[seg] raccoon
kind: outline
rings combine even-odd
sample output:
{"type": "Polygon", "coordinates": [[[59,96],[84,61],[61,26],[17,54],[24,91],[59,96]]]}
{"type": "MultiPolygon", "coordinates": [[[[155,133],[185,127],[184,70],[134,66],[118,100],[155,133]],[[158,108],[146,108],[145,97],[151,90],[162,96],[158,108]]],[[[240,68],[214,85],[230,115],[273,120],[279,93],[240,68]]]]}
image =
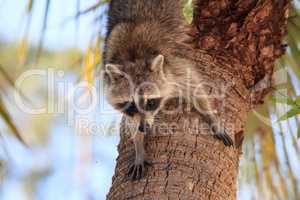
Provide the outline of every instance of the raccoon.
{"type": "MultiPolygon", "coordinates": [[[[166,101],[170,98],[181,96],[191,101],[195,100],[194,95],[187,95],[187,88],[196,89],[202,91],[201,86],[201,72],[198,71],[196,65],[193,61],[178,56],[176,52],[183,48],[182,41],[187,39],[184,29],[185,25],[184,19],[182,15],[182,5],[181,1],[168,0],[112,0],[109,5],[107,34],[105,41],[105,48],[103,57],[104,61],[104,77],[108,102],[117,109],[133,120],[137,125],[132,137],[135,145],[136,156],[135,161],[129,169],[128,174],[133,180],[138,179],[144,176],[148,163],[145,159],[144,140],[144,134],[150,130],[154,120],[155,115],[160,111],[166,101]]],[[[208,120],[211,124],[219,122],[216,114],[212,112],[213,108],[205,94],[200,98],[195,99],[205,109],[208,120]]],[[[223,128],[215,128],[214,131],[216,137],[224,141],[224,145],[232,145],[232,141],[229,136],[225,133],[223,128]]]]}

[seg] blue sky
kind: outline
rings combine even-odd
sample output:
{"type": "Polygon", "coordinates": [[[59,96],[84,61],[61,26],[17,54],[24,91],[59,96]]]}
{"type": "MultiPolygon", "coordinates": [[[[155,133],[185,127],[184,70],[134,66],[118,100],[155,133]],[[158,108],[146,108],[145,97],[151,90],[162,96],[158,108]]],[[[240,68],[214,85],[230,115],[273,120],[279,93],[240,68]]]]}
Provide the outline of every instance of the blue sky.
{"type": "MultiPolygon", "coordinates": [[[[97,13],[92,12],[81,17],[80,16],[79,23],[80,25],[76,36],[75,20],[66,20],[73,16],[76,14],[76,1],[72,0],[52,0],[50,5],[48,27],[45,39],[45,47],[53,49],[61,49],[75,46],[79,46],[81,49],[85,49],[88,45],[91,39],[97,30],[105,28],[101,26],[93,22],[97,13]]],[[[26,0],[0,0],[0,39],[3,39],[7,41],[17,41],[23,37],[25,24],[27,19],[26,8],[28,1],[26,0]]],[[[30,28],[29,39],[33,44],[37,44],[40,36],[45,5],[46,0],[39,0],[34,4],[33,11],[33,20],[30,28]]],[[[81,11],[95,4],[96,0],[85,0],[81,2],[81,11]]]]}
{"type": "MultiPolygon", "coordinates": [[[[82,150],[78,144],[80,137],[74,135],[74,127],[68,127],[64,119],[59,118],[52,123],[49,132],[49,139],[43,147],[35,147],[30,151],[25,149],[18,144],[12,138],[8,137],[4,140],[0,140],[0,146],[7,147],[6,152],[0,148],[0,159],[4,159],[9,167],[6,173],[6,178],[0,188],[0,199],[9,200],[20,200],[35,199],[44,200],[61,199],[84,200],[88,197],[101,200],[105,198],[111,183],[117,151],[118,136],[105,137],[97,136],[92,136],[91,151],[91,160],[81,171],[87,179],[85,181],[79,180],[76,167],[81,166],[80,155],[82,150]],[[24,181],[31,173],[35,173],[44,170],[50,170],[48,175],[38,181],[32,198],[28,198],[25,194],[24,181]]],[[[97,13],[92,12],[79,18],[80,25],[77,34],[75,34],[75,21],[64,22],[76,14],[76,1],[72,0],[51,0],[49,16],[48,27],[44,41],[44,46],[49,49],[59,50],[72,47],[80,47],[83,51],[88,46],[95,33],[99,30],[103,32],[103,25],[96,25],[93,20],[97,13]]],[[[0,39],[9,42],[18,42],[24,35],[24,30],[27,20],[26,8],[28,0],[0,0],[0,39]]],[[[35,45],[39,42],[45,5],[46,0],[36,0],[33,10],[33,18],[28,38],[31,43],[35,45]]],[[[81,11],[95,4],[96,0],[81,0],[81,11]]],[[[96,118],[101,121],[106,119],[100,119],[96,118]]]]}

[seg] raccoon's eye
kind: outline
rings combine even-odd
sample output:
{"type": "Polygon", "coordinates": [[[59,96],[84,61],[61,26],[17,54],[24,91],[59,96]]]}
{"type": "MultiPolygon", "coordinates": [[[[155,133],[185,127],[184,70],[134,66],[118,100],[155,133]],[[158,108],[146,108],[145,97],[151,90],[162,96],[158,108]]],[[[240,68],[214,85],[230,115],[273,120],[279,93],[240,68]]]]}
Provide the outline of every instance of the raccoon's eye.
{"type": "Polygon", "coordinates": [[[124,110],[124,113],[130,116],[135,116],[133,115],[139,112],[134,102],[133,103],[132,102],[128,108],[124,110]]]}
{"type": "Polygon", "coordinates": [[[120,103],[116,105],[118,108],[119,109],[127,115],[132,117],[133,115],[134,117],[134,114],[138,113],[138,110],[134,102],[123,102],[125,103],[120,103]]]}
{"type": "Polygon", "coordinates": [[[155,99],[150,99],[148,100],[146,105],[145,108],[146,111],[152,111],[156,110],[159,106],[161,101],[161,98],[153,98],[155,99]]]}

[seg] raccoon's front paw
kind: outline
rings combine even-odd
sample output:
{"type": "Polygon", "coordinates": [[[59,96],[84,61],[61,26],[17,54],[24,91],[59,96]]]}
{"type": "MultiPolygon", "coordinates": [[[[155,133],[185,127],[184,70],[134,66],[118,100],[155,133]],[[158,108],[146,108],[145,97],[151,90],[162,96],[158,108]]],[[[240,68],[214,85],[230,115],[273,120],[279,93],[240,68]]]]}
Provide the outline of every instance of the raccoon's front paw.
{"type": "Polygon", "coordinates": [[[226,133],[226,131],[219,130],[215,128],[213,128],[214,136],[215,138],[220,140],[223,141],[224,145],[227,146],[233,146],[233,141],[230,136],[226,133]]]}
{"type": "Polygon", "coordinates": [[[127,173],[128,179],[129,177],[131,181],[139,180],[143,178],[143,176],[144,178],[147,172],[147,168],[152,165],[151,164],[151,163],[147,161],[143,161],[141,162],[135,162],[131,164],[127,173]]]}

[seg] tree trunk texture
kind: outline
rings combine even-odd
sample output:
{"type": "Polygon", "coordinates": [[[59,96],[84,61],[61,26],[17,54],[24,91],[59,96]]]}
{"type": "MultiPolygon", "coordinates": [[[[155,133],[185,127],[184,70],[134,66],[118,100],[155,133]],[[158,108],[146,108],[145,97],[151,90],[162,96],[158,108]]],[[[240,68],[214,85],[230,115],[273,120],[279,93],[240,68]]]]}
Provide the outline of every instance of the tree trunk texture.
{"type": "MultiPolygon", "coordinates": [[[[213,138],[204,118],[195,111],[185,104],[183,110],[172,114],[162,113],[158,114],[155,120],[155,129],[152,134],[146,136],[145,142],[148,160],[152,163],[145,178],[133,182],[126,178],[126,172],[134,156],[134,146],[128,134],[130,131],[124,118],[121,125],[121,140],[118,146],[119,155],[110,191],[106,198],[110,200],[137,199],[161,200],[165,199],[196,200],[235,200],[237,192],[237,181],[243,136],[247,115],[253,106],[262,103],[263,98],[270,90],[270,84],[260,84],[264,78],[273,74],[275,60],[284,53],[282,40],[286,32],[286,26],[288,15],[288,0],[195,0],[194,5],[194,15],[193,22],[186,32],[194,39],[188,43],[193,49],[180,52],[182,56],[195,60],[213,87],[206,87],[211,94],[218,94],[225,91],[223,98],[214,100],[227,132],[235,142],[234,147],[227,147],[220,141],[213,138]]],[[[179,105],[175,99],[168,103],[167,108],[171,109],[179,105]]]]}

